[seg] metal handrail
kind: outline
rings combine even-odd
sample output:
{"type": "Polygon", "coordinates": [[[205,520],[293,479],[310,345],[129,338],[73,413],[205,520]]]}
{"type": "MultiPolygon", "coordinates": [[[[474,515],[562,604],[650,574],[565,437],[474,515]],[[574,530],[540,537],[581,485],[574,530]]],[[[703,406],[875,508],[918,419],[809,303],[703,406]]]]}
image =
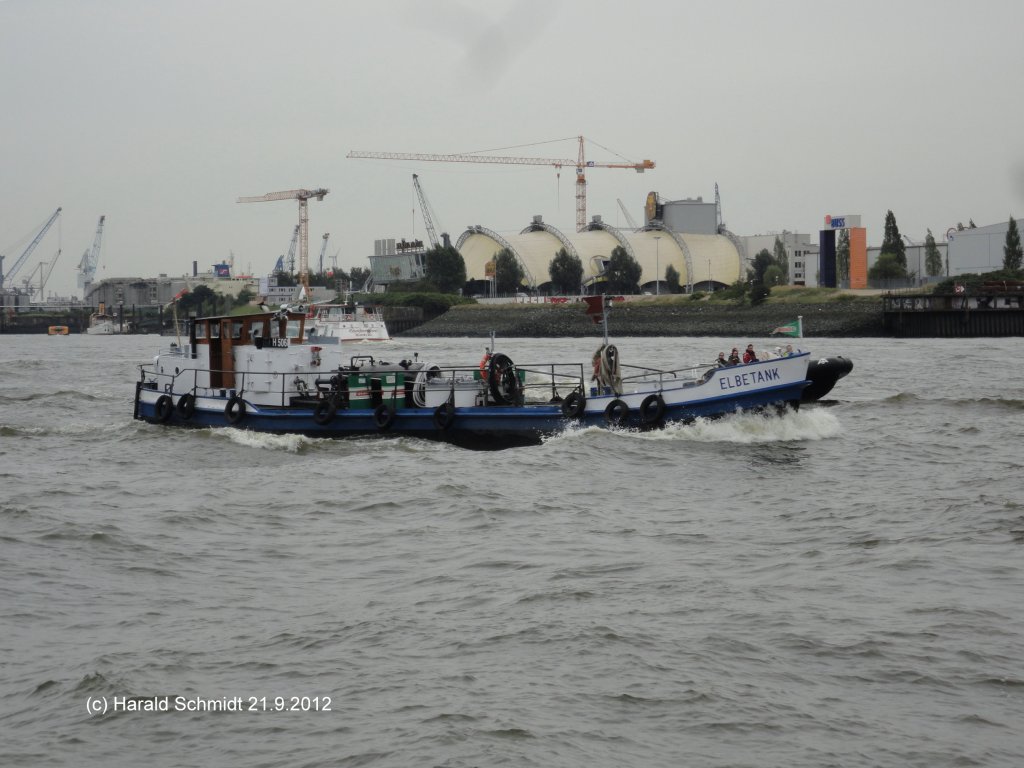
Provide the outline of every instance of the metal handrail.
{"type": "MultiPolygon", "coordinates": [[[[279,403],[283,407],[288,403],[290,397],[306,395],[315,390],[308,387],[304,390],[291,384],[297,379],[304,381],[303,377],[316,376],[321,378],[325,375],[347,371],[332,369],[324,372],[297,374],[279,371],[235,371],[188,367],[173,373],[156,371],[154,362],[139,365],[141,381],[154,383],[158,389],[170,394],[196,393],[200,390],[229,390],[236,396],[243,397],[252,379],[269,376],[280,380],[279,403]],[[198,386],[197,378],[200,373],[212,375],[232,373],[237,383],[232,387],[198,386]]],[[[561,390],[584,389],[583,365],[576,363],[545,364],[515,365],[516,371],[524,375],[520,388],[524,393],[550,389],[554,400],[561,390]],[[544,377],[544,381],[527,381],[526,376],[544,377]]],[[[458,386],[476,386],[486,393],[488,386],[487,378],[479,377],[480,368],[472,366],[437,366],[416,371],[416,375],[429,373],[429,380],[437,380],[448,388],[452,395],[458,386]]],[[[400,386],[396,380],[394,384],[381,389],[382,400],[396,403],[404,398],[404,385],[400,386]]],[[[374,371],[364,371],[368,374],[378,373],[374,371]]]]}

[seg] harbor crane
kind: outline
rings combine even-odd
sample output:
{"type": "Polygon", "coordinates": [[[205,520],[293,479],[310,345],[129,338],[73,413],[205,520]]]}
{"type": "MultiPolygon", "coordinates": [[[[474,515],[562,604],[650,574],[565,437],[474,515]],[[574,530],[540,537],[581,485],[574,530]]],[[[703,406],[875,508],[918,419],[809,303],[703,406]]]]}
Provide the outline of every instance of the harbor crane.
{"type": "Polygon", "coordinates": [[[55,266],[61,255],[62,251],[59,247],[52,261],[40,261],[32,271],[28,277],[22,280],[25,292],[32,299],[36,294],[36,287],[31,283],[38,273],[39,281],[38,294],[41,301],[45,294],[45,286],[49,279],[55,266]]]}
{"type": "Polygon", "coordinates": [[[101,215],[99,220],[91,250],[88,249],[84,252],[77,269],[79,273],[77,281],[78,287],[83,288],[93,282],[97,268],[105,219],[105,215],[101,215]]]}
{"type": "Polygon", "coordinates": [[[275,271],[284,271],[284,265],[287,264],[288,274],[295,275],[295,257],[300,229],[300,225],[296,225],[294,229],[287,254],[286,259],[278,259],[281,264],[281,269],[275,271]]]}
{"type": "Polygon", "coordinates": [[[322,245],[321,250],[319,256],[319,262],[318,273],[323,275],[324,269],[324,257],[329,237],[329,233],[324,233],[322,240],[322,245]]]}
{"type": "MultiPolygon", "coordinates": [[[[437,248],[442,244],[439,240],[435,230],[434,221],[435,216],[419,182],[419,178],[417,174],[412,175],[414,186],[420,205],[429,242],[433,248],[437,248]]],[[[449,241],[448,233],[442,233],[441,237],[446,246],[449,241]]]]}
{"type": "Polygon", "coordinates": [[[420,153],[352,151],[347,154],[347,158],[406,160],[502,164],[517,165],[549,165],[560,169],[564,167],[576,167],[576,226],[579,233],[587,226],[586,215],[586,183],[585,168],[609,168],[632,169],[639,173],[655,168],[655,163],[647,159],[640,162],[613,163],[589,161],[585,158],[585,140],[583,136],[578,136],[578,159],[539,158],[533,157],[496,156],[474,154],[426,154],[420,153]]]}
{"type": "Polygon", "coordinates": [[[620,198],[617,198],[617,202],[630,228],[635,231],[639,229],[635,221],[620,198]]]}
{"type": "Polygon", "coordinates": [[[314,190],[300,189],[269,193],[261,196],[243,197],[238,198],[237,202],[241,203],[275,201],[290,199],[299,200],[299,281],[302,287],[306,298],[310,296],[308,260],[308,218],[307,201],[312,198],[322,201],[329,190],[324,188],[319,188],[314,190]]]}
{"type": "Polygon", "coordinates": [[[6,280],[12,280],[18,271],[24,264],[55,221],[56,221],[61,213],[62,208],[58,207],[31,242],[28,245],[5,275],[3,271],[3,264],[4,256],[0,254],[0,290],[2,290],[6,280]]]}

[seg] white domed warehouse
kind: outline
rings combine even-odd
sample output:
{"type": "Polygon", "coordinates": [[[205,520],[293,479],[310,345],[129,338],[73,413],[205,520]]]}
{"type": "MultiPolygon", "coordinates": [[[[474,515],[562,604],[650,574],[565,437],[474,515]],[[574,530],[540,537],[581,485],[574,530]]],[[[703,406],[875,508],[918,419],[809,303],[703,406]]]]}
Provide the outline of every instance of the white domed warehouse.
{"type": "Polygon", "coordinates": [[[668,293],[664,274],[670,264],[680,276],[680,285],[690,290],[707,290],[732,284],[743,276],[742,259],[737,245],[728,235],[682,233],[669,230],[656,221],[639,230],[621,229],[605,223],[596,215],[583,232],[563,232],[544,222],[540,216],[536,216],[519,234],[503,235],[482,226],[470,226],[457,240],[456,247],[464,259],[468,280],[486,280],[488,264],[499,251],[507,249],[514,254],[524,271],[526,287],[543,292],[550,287],[549,264],[561,248],[578,257],[584,267],[583,284],[588,293],[600,292],[603,271],[614,249],[621,246],[641,267],[641,290],[652,293],[668,293]]]}

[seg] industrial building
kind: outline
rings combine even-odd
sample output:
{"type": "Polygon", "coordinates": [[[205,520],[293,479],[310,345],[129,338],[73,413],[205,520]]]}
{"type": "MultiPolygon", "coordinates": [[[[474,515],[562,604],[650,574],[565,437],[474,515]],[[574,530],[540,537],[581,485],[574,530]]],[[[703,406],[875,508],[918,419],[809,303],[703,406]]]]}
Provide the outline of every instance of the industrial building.
{"type": "Polygon", "coordinates": [[[1009,223],[1009,218],[1006,222],[979,227],[948,230],[946,236],[948,245],[947,260],[950,277],[968,273],[982,273],[1002,270],[1005,256],[1004,250],[1009,223]]]}
{"type": "MultiPolygon", "coordinates": [[[[671,265],[680,276],[680,285],[688,291],[703,291],[719,289],[745,277],[747,265],[741,241],[721,225],[719,203],[705,203],[702,199],[662,200],[654,191],[647,196],[643,226],[622,229],[605,223],[601,216],[593,216],[580,232],[566,232],[547,223],[537,214],[517,234],[502,234],[483,225],[470,226],[456,239],[455,246],[465,261],[468,281],[487,281],[492,275],[490,265],[498,252],[506,249],[515,256],[523,270],[525,287],[543,293],[550,289],[549,264],[561,249],[580,259],[584,269],[581,290],[588,293],[602,293],[604,271],[615,247],[622,247],[641,267],[641,290],[652,294],[669,292],[664,273],[671,265]]],[[[370,261],[375,284],[378,288],[421,277],[423,273],[422,248],[399,249],[390,241],[380,241],[370,261]]]]}

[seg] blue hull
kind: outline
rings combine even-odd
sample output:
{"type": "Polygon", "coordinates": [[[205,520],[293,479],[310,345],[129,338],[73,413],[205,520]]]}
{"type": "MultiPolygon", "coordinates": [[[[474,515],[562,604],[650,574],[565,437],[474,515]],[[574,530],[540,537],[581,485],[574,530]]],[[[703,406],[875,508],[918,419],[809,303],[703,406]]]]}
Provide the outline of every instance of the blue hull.
{"type": "MultiPolygon", "coordinates": [[[[175,407],[158,414],[157,403],[139,396],[145,391],[141,383],[136,383],[135,418],[146,422],[196,428],[233,427],[271,434],[297,434],[326,438],[366,436],[404,436],[443,441],[474,448],[502,448],[519,445],[533,445],[572,426],[610,427],[603,411],[607,398],[596,398],[586,412],[574,419],[564,415],[560,404],[542,404],[522,406],[479,406],[454,409],[454,415],[447,424],[440,424],[435,408],[398,407],[380,424],[376,411],[369,409],[338,410],[328,423],[318,423],[314,408],[295,406],[276,408],[247,405],[243,414],[232,421],[225,411],[228,399],[218,408],[197,408],[186,418],[175,407]]],[[[699,418],[713,418],[744,410],[755,410],[787,403],[798,406],[804,381],[793,384],[736,395],[709,398],[666,407],[662,416],[655,421],[645,421],[637,408],[629,412],[620,427],[645,429],[656,428],[670,422],[689,422],[699,418]]]]}

